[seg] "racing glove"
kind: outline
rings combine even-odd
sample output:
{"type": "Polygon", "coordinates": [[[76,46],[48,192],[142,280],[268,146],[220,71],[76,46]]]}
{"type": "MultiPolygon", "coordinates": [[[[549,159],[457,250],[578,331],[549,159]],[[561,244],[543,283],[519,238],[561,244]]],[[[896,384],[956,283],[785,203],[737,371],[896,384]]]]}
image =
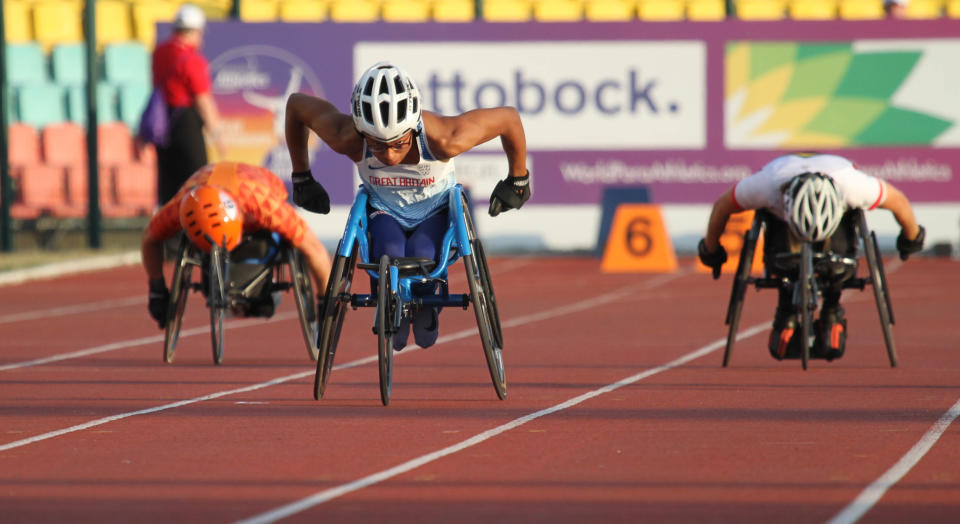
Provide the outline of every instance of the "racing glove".
{"type": "Polygon", "coordinates": [[[327,214],[330,210],[330,206],[329,197],[323,186],[314,179],[309,169],[305,171],[292,173],[293,189],[293,200],[295,204],[311,212],[322,214],[327,214]]]}
{"type": "Polygon", "coordinates": [[[718,279],[721,273],[722,266],[727,260],[727,254],[722,245],[718,243],[718,249],[713,252],[708,252],[705,245],[705,239],[701,239],[698,245],[698,255],[701,262],[712,269],[712,273],[713,279],[718,279]]]}
{"type": "Polygon", "coordinates": [[[149,280],[149,298],[148,309],[151,317],[158,322],[158,327],[162,329],[166,327],[167,313],[169,305],[170,295],[169,291],[166,287],[163,277],[149,280]]]}
{"type": "Polygon", "coordinates": [[[925,230],[923,226],[919,226],[919,232],[914,240],[907,240],[904,233],[903,228],[897,238],[896,245],[900,255],[901,260],[907,260],[911,254],[922,250],[925,238],[925,230]]]}
{"type": "Polygon", "coordinates": [[[529,174],[528,170],[525,175],[520,177],[507,176],[504,180],[499,181],[492,192],[490,200],[489,213],[491,217],[497,216],[500,212],[512,209],[519,209],[531,197],[529,174]]]}

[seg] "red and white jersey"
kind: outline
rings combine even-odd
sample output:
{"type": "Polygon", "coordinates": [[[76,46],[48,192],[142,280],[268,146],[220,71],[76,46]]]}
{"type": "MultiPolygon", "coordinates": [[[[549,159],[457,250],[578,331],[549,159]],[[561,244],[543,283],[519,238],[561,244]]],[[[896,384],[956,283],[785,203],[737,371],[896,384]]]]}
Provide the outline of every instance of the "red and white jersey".
{"type": "Polygon", "coordinates": [[[807,172],[818,172],[833,179],[843,201],[848,209],[864,209],[871,210],[882,204],[886,197],[885,185],[880,179],[863,173],[850,160],[836,155],[820,154],[790,154],[776,158],[757,172],[737,183],[732,193],[735,205],[741,210],[752,209],[766,209],[782,219],[787,220],[783,204],[783,189],[792,178],[807,172]]]}

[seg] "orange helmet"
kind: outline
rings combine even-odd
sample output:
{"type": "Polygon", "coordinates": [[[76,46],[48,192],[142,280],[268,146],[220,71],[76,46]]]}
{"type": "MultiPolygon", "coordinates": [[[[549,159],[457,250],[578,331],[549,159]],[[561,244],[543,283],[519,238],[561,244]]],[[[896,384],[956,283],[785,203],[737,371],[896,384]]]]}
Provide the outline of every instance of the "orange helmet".
{"type": "Polygon", "coordinates": [[[180,205],[180,222],[187,235],[196,246],[205,251],[209,251],[211,247],[210,239],[219,245],[224,246],[229,251],[238,245],[242,237],[243,217],[237,204],[231,195],[218,187],[210,186],[197,186],[190,190],[183,198],[180,205]]]}

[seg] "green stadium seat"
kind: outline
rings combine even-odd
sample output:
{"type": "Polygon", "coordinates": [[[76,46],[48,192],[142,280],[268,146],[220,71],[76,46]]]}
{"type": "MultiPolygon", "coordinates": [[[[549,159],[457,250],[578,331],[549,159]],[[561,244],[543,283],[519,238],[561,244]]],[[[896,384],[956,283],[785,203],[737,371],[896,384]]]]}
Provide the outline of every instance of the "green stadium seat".
{"type": "Polygon", "coordinates": [[[279,16],[282,21],[291,22],[319,22],[327,19],[328,11],[328,2],[325,0],[283,0],[280,4],[280,8],[279,16]]]}
{"type": "Polygon", "coordinates": [[[48,125],[66,120],[66,113],[64,107],[64,87],[53,84],[36,84],[17,88],[16,96],[19,121],[37,128],[42,128],[48,125]]]}
{"type": "MultiPolygon", "coordinates": [[[[117,100],[117,87],[107,83],[99,82],[97,88],[97,117],[98,123],[118,121],[117,100]]],[[[67,87],[67,119],[80,125],[86,125],[87,119],[87,108],[86,89],[85,85],[67,87]]]]}
{"type": "Polygon", "coordinates": [[[382,17],[384,21],[392,22],[409,23],[426,22],[430,20],[431,16],[430,4],[429,0],[384,0],[381,6],[382,12],[382,17]]]}
{"type": "Polygon", "coordinates": [[[152,86],[148,84],[129,83],[120,85],[118,97],[119,99],[119,120],[123,122],[132,130],[138,129],[141,116],[152,92],[152,86]]]}
{"type": "Polygon", "coordinates": [[[584,9],[582,0],[536,0],[533,6],[533,11],[534,17],[537,21],[548,22],[571,22],[584,20],[584,9]]]}
{"type": "Polygon", "coordinates": [[[103,58],[104,75],[107,82],[115,84],[132,83],[151,83],[151,58],[145,47],[139,41],[105,46],[103,58]]]}
{"type": "Polygon", "coordinates": [[[378,1],[374,0],[336,0],[330,4],[330,19],[336,22],[360,23],[365,22],[373,22],[379,20],[380,14],[380,6],[378,1]]]}
{"type": "Polygon", "coordinates": [[[470,22],[475,19],[476,11],[476,6],[473,0],[434,0],[432,10],[432,15],[434,20],[440,22],[470,22]]]}
{"type": "Polygon", "coordinates": [[[82,27],[82,20],[83,2],[79,0],[52,0],[33,3],[34,38],[48,52],[57,44],[82,42],[84,38],[82,27]]]}
{"type": "Polygon", "coordinates": [[[48,83],[46,61],[42,48],[37,43],[29,42],[30,43],[11,44],[6,47],[7,52],[5,68],[6,80],[11,87],[25,84],[48,83]]]}
{"type": "Polygon", "coordinates": [[[61,44],[54,47],[50,56],[52,74],[54,82],[58,84],[67,86],[74,85],[84,85],[87,79],[86,70],[86,49],[84,44],[61,44]]]}
{"type": "Polygon", "coordinates": [[[5,38],[8,44],[29,42],[34,38],[31,21],[31,3],[25,1],[7,0],[3,0],[5,38]]]}

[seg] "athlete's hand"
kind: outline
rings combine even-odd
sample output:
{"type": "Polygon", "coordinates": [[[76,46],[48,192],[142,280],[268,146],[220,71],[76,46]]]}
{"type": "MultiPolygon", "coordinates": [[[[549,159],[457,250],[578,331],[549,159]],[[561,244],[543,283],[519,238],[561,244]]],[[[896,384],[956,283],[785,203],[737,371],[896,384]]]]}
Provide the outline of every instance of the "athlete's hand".
{"type": "Polygon", "coordinates": [[[904,232],[901,228],[901,231],[897,238],[896,245],[900,255],[901,260],[907,260],[911,254],[922,250],[925,238],[925,230],[923,226],[919,226],[919,231],[916,237],[912,240],[907,240],[904,232]]]}
{"type": "Polygon", "coordinates": [[[722,245],[718,243],[718,247],[716,251],[712,252],[708,252],[705,243],[705,239],[701,239],[698,245],[698,255],[701,262],[712,269],[712,275],[714,279],[718,279],[721,273],[722,266],[727,260],[727,254],[722,245]]]}
{"type": "Polygon", "coordinates": [[[327,214],[330,210],[330,206],[329,197],[323,186],[314,179],[310,170],[300,172],[296,172],[292,173],[293,188],[293,200],[295,204],[311,212],[322,214],[327,214]]]}
{"type": "Polygon", "coordinates": [[[149,280],[149,300],[148,309],[152,318],[158,322],[158,326],[161,330],[166,327],[167,313],[169,305],[170,295],[162,277],[149,280]]]}
{"type": "Polygon", "coordinates": [[[490,216],[495,217],[501,212],[511,209],[519,209],[530,198],[531,194],[529,182],[529,170],[525,175],[521,177],[508,176],[503,180],[499,181],[491,194],[489,212],[490,216]]]}

